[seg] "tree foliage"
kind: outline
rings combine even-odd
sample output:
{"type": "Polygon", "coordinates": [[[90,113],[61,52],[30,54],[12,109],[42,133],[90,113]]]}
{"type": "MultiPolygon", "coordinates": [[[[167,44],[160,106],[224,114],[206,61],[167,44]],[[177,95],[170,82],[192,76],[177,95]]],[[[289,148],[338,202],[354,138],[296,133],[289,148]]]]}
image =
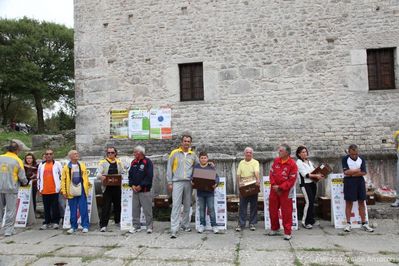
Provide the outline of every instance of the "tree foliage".
{"type": "Polygon", "coordinates": [[[73,30],[61,25],[26,18],[16,20],[0,19],[0,109],[2,113],[2,122],[6,124],[9,117],[8,108],[15,101],[28,102],[35,107],[37,114],[37,124],[39,133],[45,130],[43,111],[44,106],[62,98],[67,102],[70,102],[74,95],[74,85],[73,30]]]}

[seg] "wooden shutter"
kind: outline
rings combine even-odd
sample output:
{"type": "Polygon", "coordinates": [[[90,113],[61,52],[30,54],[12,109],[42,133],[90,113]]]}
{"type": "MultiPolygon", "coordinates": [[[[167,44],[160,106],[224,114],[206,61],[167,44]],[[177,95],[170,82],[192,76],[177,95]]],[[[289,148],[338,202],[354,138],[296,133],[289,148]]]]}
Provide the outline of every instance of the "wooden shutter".
{"type": "Polygon", "coordinates": [[[369,90],[380,90],[395,89],[395,84],[394,61],[394,48],[388,48],[386,49],[371,49],[367,50],[368,77],[369,81],[369,90]]]}
{"type": "Polygon", "coordinates": [[[185,101],[202,100],[204,99],[203,82],[203,67],[202,63],[192,63],[188,64],[179,64],[180,80],[180,91],[181,101],[185,101]]]}

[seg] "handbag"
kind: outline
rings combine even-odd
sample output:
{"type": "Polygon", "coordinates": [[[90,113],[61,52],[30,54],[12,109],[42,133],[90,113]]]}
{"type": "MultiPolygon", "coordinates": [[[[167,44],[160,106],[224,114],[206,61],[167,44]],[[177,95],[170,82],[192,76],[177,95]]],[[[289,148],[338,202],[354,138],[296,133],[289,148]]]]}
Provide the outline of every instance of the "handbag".
{"type": "Polygon", "coordinates": [[[70,193],[73,197],[77,196],[81,196],[82,192],[82,185],[80,181],[79,183],[75,185],[72,181],[71,179],[70,186],[70,193]]]}

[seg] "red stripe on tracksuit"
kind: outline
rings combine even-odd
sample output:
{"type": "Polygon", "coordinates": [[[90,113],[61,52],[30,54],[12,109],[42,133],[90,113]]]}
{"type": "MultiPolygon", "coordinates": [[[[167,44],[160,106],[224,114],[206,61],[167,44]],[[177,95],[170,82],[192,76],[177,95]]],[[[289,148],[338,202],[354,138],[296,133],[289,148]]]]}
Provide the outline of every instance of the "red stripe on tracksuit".
{"type": "Polygon", "coordinates": [[[291,235],[292,219],[292,199],[288,197],[291,189],[295,184],[297,177],[298,168],[294,160],[290,157],[287,162],[282,162],[281,158],[276,158],[274,161],[269,174],[270,178],[271,190],[269,198],[269,211],[271,222],[271,230],[275,231],[279,230],[280,226],[279,221],[278,210],[281,209],[284,232],[287,235],[291,235]],[[278,185],[281,191],[279,194],[274,191],[273,186],[278,185]]]}

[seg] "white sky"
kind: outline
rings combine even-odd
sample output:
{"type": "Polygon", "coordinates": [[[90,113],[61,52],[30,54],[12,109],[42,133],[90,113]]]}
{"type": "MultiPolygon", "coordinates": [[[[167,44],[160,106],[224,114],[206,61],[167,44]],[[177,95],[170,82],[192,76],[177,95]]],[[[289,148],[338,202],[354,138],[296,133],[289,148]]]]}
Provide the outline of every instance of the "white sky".
{"type": "Polygon", "coordinates": [[[66,25],[68,27],[73,28],[73,0],[0,0],[0,17],[9,19],[20,18],[25,16],[36,19],[40,21],[44,20],[49,22],[53,22],[66,25]]]}

